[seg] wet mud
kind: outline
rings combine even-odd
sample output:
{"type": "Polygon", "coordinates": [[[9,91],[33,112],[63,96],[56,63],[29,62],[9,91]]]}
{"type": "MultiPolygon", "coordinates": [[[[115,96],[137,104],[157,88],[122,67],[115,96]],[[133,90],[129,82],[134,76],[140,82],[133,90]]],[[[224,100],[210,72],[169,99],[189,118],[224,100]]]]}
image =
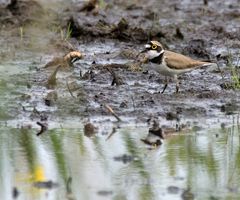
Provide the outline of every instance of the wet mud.
{"type": "MultiPolygon", "coordinates": [[[[31,109],[22,108],[18,111],[20,118],[23,116],[35,121],[35,125],[39,120],[45,123],[55,124],[56,118],[69,119],[78,117],[83,121],[93,122],[93,126],[102,126],[97,123],[117,122],[121,124],[127,123],[146,124],[150,119],[157,118],[161,125],[193,128],[195,126],[205,128],[214,122],[221,120],[226,120],[226,115],[239,114],[239,91],[234,85],[231,73],[234,68],[239,74],[239,48],[240,44],[239,31],[240,4],[236,1],[220,2],[188,1],[179,3],[178,1],[142,1],[95,1],[75,3],[70,4],[57,19],[63,30],[70,30],[70,37],[62,42],[55,39],[50,40],[52,50],[48,50],[36,58],[35,68],[27,82],[30,89],[22,95],[20,103],[30,105],[31,109]],[[165,93],[161,94],[164,83],[164,76],[148,69],[148,64],[140,62],[143,57],[140,53],[146,42],[153,39],[161,42],[165,48],[202,60],[216,62],[219,67],[200,69],[180,76],[180,93],[175,93],[175,83],[171,81],[165,93]],[[43,67],[57,55],[63,56],[73,50],[78,50],[84,54],[83,58],[65,69],[58,69],[54,75],[54,69],[47,69],[43,67]],[[50,88],[46,86],[53,74],[53,83],[50,88]],[[106,104],[112,111],[106,109],[106,104]]],[[[32,1],[13,1],[1,9],[7,16],[0,15],[0,20],[3,26],[9,29],[13,26],[21,26],[32,21],[36,22],[35,16],[39,16],[46,12],[39,3],[32,1]],[[34,9],[28,9],[30,5],[34,9]]],[[[94,129],[90,135],[94,135],[97,129],[94,129]]]]}

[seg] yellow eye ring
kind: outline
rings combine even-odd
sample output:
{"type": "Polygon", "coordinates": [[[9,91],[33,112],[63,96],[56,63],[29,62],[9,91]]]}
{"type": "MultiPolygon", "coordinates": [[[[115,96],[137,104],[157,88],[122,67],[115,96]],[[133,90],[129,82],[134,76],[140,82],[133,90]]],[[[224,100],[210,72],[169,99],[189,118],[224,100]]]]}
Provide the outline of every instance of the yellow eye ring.
{"type": "Polygon", "coordinates": [[[153,50],[157,49],[157,45],[153,44],[152,47],[153,50]]]}

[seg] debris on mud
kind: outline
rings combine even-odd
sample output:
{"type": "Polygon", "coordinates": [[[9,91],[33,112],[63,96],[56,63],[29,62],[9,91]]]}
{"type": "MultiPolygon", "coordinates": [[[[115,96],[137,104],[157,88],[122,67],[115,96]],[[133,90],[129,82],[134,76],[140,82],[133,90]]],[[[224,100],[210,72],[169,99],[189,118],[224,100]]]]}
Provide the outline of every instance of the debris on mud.
{"type": "Polygon", "coordinates": [[[48,128],[46,124],[44,124],[41,122],[39,122],[35,123],[41,127],[40,131],[35,135],[39,136],[45,132],[46,132],[48,128]]]}
{"type": "Polygon", "coordinates": [[[204,91],[200,92],[198,95],[197,93],[197,98],[202,99],[206,98],[207,99],[213,99],[218,97],[219,95],[220,94],[212,91],[204,91]]]}
{"type": "Polygon", "coordinates": [[[194,198],[195,198],[193,193],[192,193],[190,189],[186,189],[186,191],[185,189],[181,195],[182,199],[185,200],[194,200],[194,198]]]}
{"type": "Polygon", "coordinates": [[[88,2],[84,2],[84,5],[83,3],[82,7],[79,8],[79,12],[85,12],[83,11],[94,13],[92,14],[97,15],[99,11],[99,0],[89,0],[88,2]]]}
{"type": "Polygon", "coordinates": [[[84,74],[80,68],[80,76],[81,80],[85,80],[94,81],[95,74],[93,70],[89,70],[86,72],[84,74]]]}
{"type": "Polygon", "coordinates": [[[145,139],[141,139],[141,141],[147,145],[152,146],[150,147],[155,148],[162,144],[162,141],[159,139],[152,141],[150,141],[149,137],[145,139]]]}
{"type": "Polygon", "coordinates": [[[89,122],[90,123],[86,123],[84,126],[84,135],[88,137],[90,137],[94,136],[97,132],[98,129],[93,124],[89,122]]]}
{"type": "Polygon", "coordinates": [[[109,196],[113,194],[113,191],[109,190],[101,190],[97,192],[98,195],[103,196],[109,196]]]}
{"type": "Polygon", "coordinates": [[[168,193],[173,194],[178,194],[180,190],[180,188],[176,186],[168,186],[167,189],[168,193]]]}
{"type": "Polygon", "coordinates": [[[115,162],[116,161],[120,161],[124,163],[125,164],[131,162],[135,160],[136,160],[138,159],[133,156],[125,154],[121,155],[123,156],[118,156],[114,157],[115,162]]]}
{"type": "Polygon", "coordinates": [[[106,141],[110,139],[116,132],[116,129],[118,128],[114,127],[113,127],[111,132],[106,139],[106,141]]]}
{"type": "Polygon", "coordinates": [[[179,113],[178,112],[174,113],[172,112],[167,112],[166,115],[166,120],[174,120],[179,121],[180,120],[179,115],[179,113]]]}
{"type": "Polygon", "coordinates": [[[121,119],[114,111],[109,105],[105,104],[104,103],[104,107],[108,110],[107,111],[113,115],[118,121],[123,121],[121,119]]]}
{"type": "Polygon", "coordinates": [[[55,188],[59,186],[59,184],[50,180],[48,181],[40,181],[34,182],[33,186],[37,188],[44,189],[50,189],[55,188]]]}
{"type": "Polygon", "coordinates": [[[231,115],[235,113],[237,113],[238,109],[239,111],[239,106],[235,103],[234,102],[230,103],[227,103],[221,106],[220,110],[222,110],[220,111],[226,113],[226,115],[231,115]]]}
{"type": "Polygon", "coordinates": [[[92,69],[97,69],[101,70],[106,69],[107,71],[117,69],[123,69],[131,71],[141,71],[142,69],[141,64],[143,63],[137,62],[133,62],[129,63],[121,64],[114,63],[102,65],[100,64],[96,64],[92,65],[92,69]]]}
{"type": "Polygon", "coordinates": [[[12,191],[12,195],[13,199],[17,199],[20,194],[20,193],[17,187],[13,187],[12,191]]]}
{"type": "Polygon", "coordinates": [[[163,131],[160,126],[159,121],[158,123],[157,119],[150,119],[150,120],[152,124],[150,128],[149,129],[148,136],[147,134],[146,138],[140,140],[147,145],[148,145],[154,148],[155,147],[157,147],[162,144],[162,140],[164,139],[163,133],[164,135],[163,131]]]}
{"type": "Polygon", "coordinates": [[[70,83],[69,83],[67,79],[66,82],[67,88],[70,94],[73,98],[77,98],[73,95],[73,92],[79,90],[79,85],[75,82],[77,81],[74,81],[70,83]]]}
{"type": "Polygon", "coordinates": [[[149,128],[149,134],[152,134],[159,137],[159,138],[164,139],[163,135],[163,131],[160,126],[158,121],[157,120],[153,120],[153,123],[151,128],[149,128]]]}
{"type": "Polygon", "coordinates": [[[112,86],[116,85],[117,86],[125,84],[124,83],[121,77],[114,72],[115,71],[109,68],[106,69],[109,71],[113,78],[111,85],[112,86]]]}
{"type": "Polygon", "coordinates": [[[177,27],[176,30],[176,34],[174,36],[179,39],[183,40],[184,38],[184,36],[179,27],[177,27]]]}
{"type": "Polygon", "coordinates": [[[50,91],[50,93],[49,91],[44,99],[45,105],[49,106],[53,106],[56,101],[57,101],[58,97],[57,92],[55,91],[50,91]]]}

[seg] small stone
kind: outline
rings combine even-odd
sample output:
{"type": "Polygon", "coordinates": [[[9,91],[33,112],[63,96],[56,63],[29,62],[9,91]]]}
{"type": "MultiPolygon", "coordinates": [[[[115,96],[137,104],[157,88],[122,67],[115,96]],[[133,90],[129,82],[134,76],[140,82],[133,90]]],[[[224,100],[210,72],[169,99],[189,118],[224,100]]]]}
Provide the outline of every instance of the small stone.
{"type": "Polygon", "coordinates": [[[177,194],[180,190],[180,188],[176,186],[169,186],[167,189],[168,193],[173,194],[177,194]]]}
{"type": "Polygon", "coordinates": [[[191,193],[190,189],[185,189],[187,190],[184,190],[181,196],[183,200],[194,200],[194,195],[195,194],[191,193]]]}
{"type": "Polygon", "coordinates": [[[84,125],[84,135],[88,137],[91,137],[95,135],[97,130],[97,129],[92,123],[88,123],[84,125]]]}
{"type": "Polygon", "coordinates": [[[122,156],[118,156],[114,157],[114,160],[117,161],[121,161],[125,164],[134,160],[134,157],[130,155],[124,154],[122,156]]]}
{"type": "Polygon", "coordinates": [[[13,199],[17,199],[17,197],[18,197],[20,193],[18,189],[15,187],[14,187],[12,191],[12,195],[13,199]]]}
{"type": "Polygon", "coordinates": [[[120,105],[119,107],[122,108],[127,108],[128,106],[126,102],[124,100],[120,105]]]}
{"type": "Polygon", "coordinates": [[[47,95],[44,99],[45,105],[49,106],[53,106],[57,99],[58,99],[57,92],[56,91],[52,91],[47,94],[47,95]]]}
{"type": "Polygon", "coordinates": [[[98,195],[103,196],[108,196],[114,194],[112,193],[114,192],[105,190],[101,190],[97,192],[98,195]]]}

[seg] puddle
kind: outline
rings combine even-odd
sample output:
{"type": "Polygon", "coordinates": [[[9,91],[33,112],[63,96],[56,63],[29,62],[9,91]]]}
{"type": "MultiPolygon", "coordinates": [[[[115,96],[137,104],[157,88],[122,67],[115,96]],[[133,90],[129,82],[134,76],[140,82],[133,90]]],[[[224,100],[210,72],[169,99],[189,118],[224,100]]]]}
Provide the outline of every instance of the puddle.
{"type": "Polygon", "coordinates": [[[130,196],[134,199],[144,198],[151,199],[179,199],[185,190],[189,189],[196,199],[227,198],[237,199],[239,195],[239,151],[239,127],[233,126],[222,129],[218,128],[207,131],[198,131],[183,135],[179,134],[168,139],[158,148],[153,150],[148,150],[140,140],[146,135],[147,129],[143,127],[133,127],[129,126],[118,129],[115,135],[106,141],[106,135],[99,134],[91,139],[83,135],[83,129],[53,129],[39,138],[35,136],[34,131],[23,129],[1,128],[0,141],[0,149],[1,164],[0,171],[1,177],[0,199],[11,199],[11,193],[13,186],[19,190],[19,199],[58,199],[70,195],[79,199],[121,198],[125,196],[130,196]],[[47,188],[35,187],[37,181],[50,181],[54,182],[59,186],[47,188]],[[135,158],[127,163],[116,161],[116,158],[124,154],[130,155],[135,158]],[[70,186],[66,184],[71,176],[72,181],[70,186]],[[170,186],[179,188],[172,192],[170,186]]]}

